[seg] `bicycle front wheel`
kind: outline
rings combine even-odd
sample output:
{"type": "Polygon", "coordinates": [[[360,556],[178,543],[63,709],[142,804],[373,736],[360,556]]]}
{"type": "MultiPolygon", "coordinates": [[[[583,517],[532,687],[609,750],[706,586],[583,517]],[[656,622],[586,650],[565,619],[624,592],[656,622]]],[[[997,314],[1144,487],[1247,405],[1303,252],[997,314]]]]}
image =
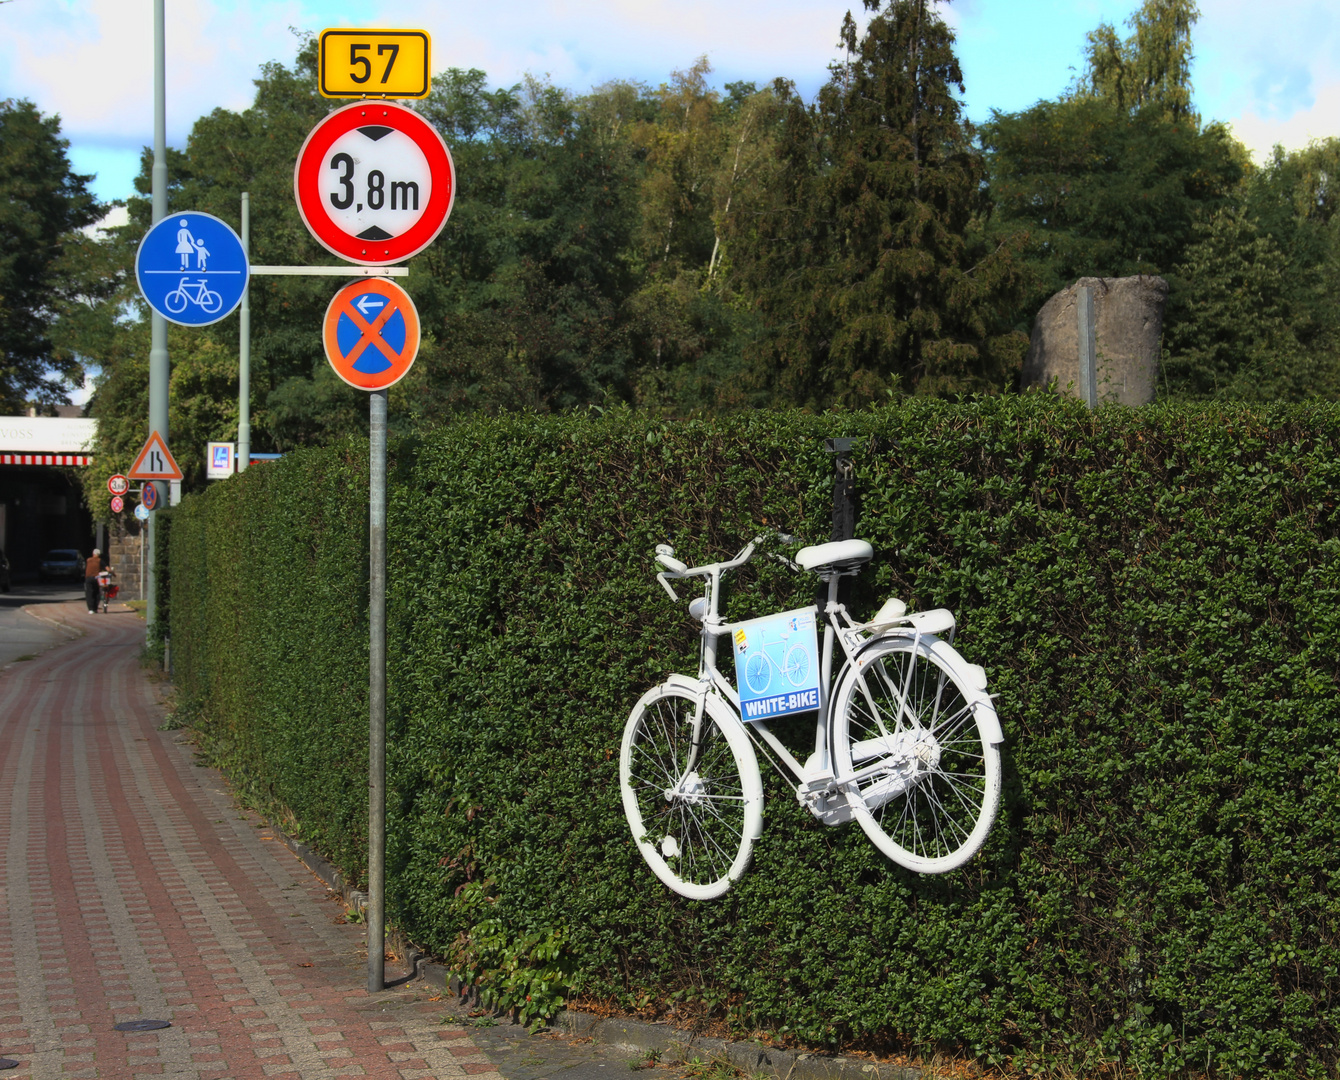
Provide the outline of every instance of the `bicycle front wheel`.
{"type": "Polygon", "coordinates": [[[688,689],[669,682],[646,694],[633,709],[625,728],[620,755],[620,782],[624,810],[639,850],[657,877],[678,894],[695,899],[709,899],[723,894],[747,869],[762,822],[762,787],[756,758],[740,722],[719,702],[709,698],[702,704],[688,689]]]}
{"type": "Polygon", "coordinates": [[[988,695],[973,685],[965,661],[943,640],[892,636],[872,641],[845,673],[835,694],[831,740],[835,769],[854,816],[874,844],[892,860],[918,873],[943,873],[962,866],[980,849],[993,823],[999,802],[1001,779],[999,723],[988,695]]]}

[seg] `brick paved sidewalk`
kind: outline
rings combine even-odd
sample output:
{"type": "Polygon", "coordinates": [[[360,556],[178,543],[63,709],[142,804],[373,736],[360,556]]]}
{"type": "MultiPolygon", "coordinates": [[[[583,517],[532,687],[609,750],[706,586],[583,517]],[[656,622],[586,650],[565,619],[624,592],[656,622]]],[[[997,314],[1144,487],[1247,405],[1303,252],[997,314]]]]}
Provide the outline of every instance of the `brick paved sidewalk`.
{"type": "Polygon", "coordinates": [[[0,1078],[180,1076],[208,1080],[227,1078],[368,1076],[382,1078],[500,1076],[457,1019],[443,1025],[444,1006],[428,1002],[420,987],[368,995],[363,928],[342,923],[343,909],[303,864],[252,817],[237,811],[218,773],[196,765],[183,732],[158,731],[163,716],[154,685],[138,665],[144,625],[132,614],[89,615],[77,601],[44,607],[43,614],[87,631],[85,637],[0,673],[0,809],[0,1013],[0,1056],[20,1062],[0,1078]],[[142,1019],[170,1020],[171,1028],[139,1033],[116,1032],[115,1023],[142,1019]]]}

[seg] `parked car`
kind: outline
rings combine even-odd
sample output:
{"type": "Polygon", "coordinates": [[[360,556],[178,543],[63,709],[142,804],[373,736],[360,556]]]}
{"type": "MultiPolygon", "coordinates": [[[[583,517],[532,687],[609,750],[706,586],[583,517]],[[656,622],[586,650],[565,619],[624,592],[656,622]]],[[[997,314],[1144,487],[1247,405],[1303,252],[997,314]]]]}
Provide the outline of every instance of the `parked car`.
{"type": "Polygon", "coordinates": [[[84,578],[85,560],[78,550],[70,549],[53,549],[44,556],[39,565],[39,580],[43,582],[54,580],[61,580],[82,582],[84,578]]]}
{"type": "Polygon", "coordinates": [[[11,577],[10,566],[3,550],[0,550],[0,593],[8,593],[11,589],[11,577]]]}

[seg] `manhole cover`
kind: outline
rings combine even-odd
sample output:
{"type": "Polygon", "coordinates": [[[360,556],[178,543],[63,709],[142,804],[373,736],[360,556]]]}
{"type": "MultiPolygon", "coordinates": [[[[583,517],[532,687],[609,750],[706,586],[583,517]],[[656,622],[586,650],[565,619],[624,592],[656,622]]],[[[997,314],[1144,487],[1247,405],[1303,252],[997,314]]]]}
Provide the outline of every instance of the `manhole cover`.
{"type": "Polygon", "coordinates": [[[4,1058],[0,1058],[0,1070],[5,1070],[18,1067],[19,1062],[13,1059],[4,1058]]]}
{"type": "Polygon", "coordinates": [[[163,1029],[171,1026],[169,1021],[147,1019],[123,1022],[114,1025],[114,1031],[133,1032],[163,1029]]]}

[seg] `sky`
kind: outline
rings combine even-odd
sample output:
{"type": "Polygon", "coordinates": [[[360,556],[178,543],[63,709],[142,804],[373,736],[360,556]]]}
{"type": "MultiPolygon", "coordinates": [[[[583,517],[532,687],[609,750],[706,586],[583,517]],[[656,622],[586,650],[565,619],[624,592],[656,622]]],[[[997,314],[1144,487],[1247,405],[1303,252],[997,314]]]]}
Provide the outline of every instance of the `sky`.
{"type": "MultiPolygon", "coordinates": [[[[481,67],[495,85],[512,85],[528,72],[578,92],[616,78],[657,85],[706,54],[717,86],[748,79],[762,85],[781,75],[791,79],[811,98],[826,78],[848,2],[839,0],[496,0],[488,4],[410,0],[168,0],[166,24],[168,143],[182,147],[194,120],[218,107],[239,111],[249,106],[260,66],[272,60],[291,64],[303,33],[344,26],[427,29],[432,39],[432,68],[481,67]]],[[[153,144],[153,0],[0,0],[0,98],[27,98],[46,114],[59,114],[75,171],[97,174],[91,188],[104,202],[129,197],[142,148],[153,144]]],[[[1340,132],[1340,11],[1335,0],[1199,0],[1201,18],[1195,29],[1194,102],[1203,119],[1225,121],[1261,161],[1276,142],[1291,150],[1340,132]]],[[[967,115],[978,122],[995,110],[1014,111],[1063,92],[1082,63],[1085,33],[1106,20],[1122,30],[1140,0],[958,0],[939,9],[957,33],[967,115]]]]}

